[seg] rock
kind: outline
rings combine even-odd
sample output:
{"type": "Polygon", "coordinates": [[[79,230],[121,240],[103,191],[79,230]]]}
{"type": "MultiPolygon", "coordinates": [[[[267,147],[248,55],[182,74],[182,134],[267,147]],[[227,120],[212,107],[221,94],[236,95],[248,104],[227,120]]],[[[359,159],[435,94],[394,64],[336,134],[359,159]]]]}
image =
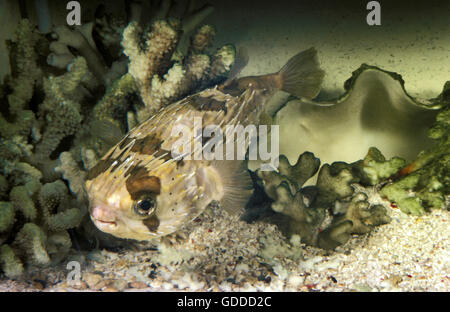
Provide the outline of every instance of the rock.
{"type": "Polygon", "coordinates": [[[112,285],[114,287],[118,289],[118,291],[122,291],[127,288],[128,288],[128,282],[124,280],[115,280],[112,285]]]}
{"type": "Polygon", "coordinates": [[[83,279],[87,284],[90,289],[96,289],[96,285],[102,281],[103,279],[103,278],[100,274],[86,273],[84,274],[83,275],[83,279]]]}
{"type": "MultiPolygon", "coordinates": [[[[78,282],[71,284],[68,285],[75,289],[80,290],[86,290],[88,288],[88,284],[86,282],[82,281],[78,281],[78,282]]],[[[63,286],[62,288],[64,288],[63,286]]]]}

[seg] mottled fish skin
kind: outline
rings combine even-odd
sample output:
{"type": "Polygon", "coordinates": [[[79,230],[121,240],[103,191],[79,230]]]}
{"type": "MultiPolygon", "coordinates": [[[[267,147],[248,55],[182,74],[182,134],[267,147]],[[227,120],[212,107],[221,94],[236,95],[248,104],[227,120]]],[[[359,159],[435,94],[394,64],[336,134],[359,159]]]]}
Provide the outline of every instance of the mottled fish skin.
{"type": "Polygon", "coordinates": [[[266,90],[252,88],[251,84],[236,96],[221,92],[218,87],[205,90],[170,105],[130,131],[122,140],[107,153],[89,173],[86,184],[90,200],[91,219],[100,230],[122,238],[145,240],[170,234],[200,214],[212,200],[220,200],[223,195],[223,187],[220,177],[213,167],[211,161],[201,160],[187,160],[173,159],[171,155],[171,146],[179,137],[171,135],[172,127],[182,124],[194,129],[194,117],[201,118],[203,127],[219,124],[224,134],[226,125],[244,125],[257,123],[264,103],[270,96],[266,90]],[[133,203],[146,194],[153,194],[156,198],[156,210],[149,216],[138,215],[133,208],[133,203]]]}

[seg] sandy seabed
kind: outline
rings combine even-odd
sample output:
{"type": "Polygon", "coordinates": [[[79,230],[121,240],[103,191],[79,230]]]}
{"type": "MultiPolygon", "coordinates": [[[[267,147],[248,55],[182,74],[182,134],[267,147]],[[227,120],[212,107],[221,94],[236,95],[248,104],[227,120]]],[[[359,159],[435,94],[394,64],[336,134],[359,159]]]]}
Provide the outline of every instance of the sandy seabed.
{"type": "Polygon", "coordinates": [[[81,262],[81,280],[75,283],[66,281],[68,270],[63,266],[31,271],[20,280],[0,280],[0,291],[445,291],[450,291],[450,253],[448,224],[450,212],[445,210],[435,210],[426,215],[418,217],[406,215],[397,209],[388,207],[388,211],[392,219],[391,223],[378,227],[369,234],[351,238],[349,242],[331,252],[302,245],[294,238],[288,243],[275,226],[260,222],[248,224],[219,210],[213,210],[197,219],[187,228],[190,232],[178,240],[160,246],[159,250],[132,251],[128,250],[117,252],[99,250],[85,254],[74,253],[70,259],[81,262]]]}

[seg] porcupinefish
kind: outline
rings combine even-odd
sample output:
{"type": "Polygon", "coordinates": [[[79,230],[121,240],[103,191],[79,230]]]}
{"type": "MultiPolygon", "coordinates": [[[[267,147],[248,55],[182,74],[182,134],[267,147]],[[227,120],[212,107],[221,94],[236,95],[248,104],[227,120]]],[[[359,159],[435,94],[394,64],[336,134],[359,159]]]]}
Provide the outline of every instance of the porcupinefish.
{"type": "Polygon", "coordinates": [[[93,223],[102,231],[118,237],[139,240],[147,240],[171,234],[202,213],[212,201],[219,201],[222,208],[232,212],[244,207],[251,193],[251,180],[243,161],[233,160],[209,161],[172,157],[171,146],[178,138],[171,135],[173,127],[181,124],[192,128],[194,117],[201,118],[203,127],[210,125],[239,125],[257,124],[265,104],[277,90],[282,90],[300,98],[311,99],[318,94],[325,73],[320,69],[315,48],[310,48],[292,57],[279,72],[265,75],[230,79],[222,84],[199,92],[167,106],[134,128],[113,147],[109,150],[88,174],[86,184],[90,205],[89,211],[93,223]]]}

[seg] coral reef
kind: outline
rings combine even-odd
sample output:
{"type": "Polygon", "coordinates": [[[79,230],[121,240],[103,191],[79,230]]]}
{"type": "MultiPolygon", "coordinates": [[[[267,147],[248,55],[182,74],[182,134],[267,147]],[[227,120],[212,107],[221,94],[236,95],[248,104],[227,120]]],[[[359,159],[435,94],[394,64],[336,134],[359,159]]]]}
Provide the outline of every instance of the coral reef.
{"type": "Polygon", "coordinates": [[[18,26],[15,37],[9,44],[10,50],[11,76],[6,78],[2,87],[1,100],[9,110],[2,111],[1,122],[0,160],[2,164],[1,192],[2,200],[0,208],[1,219],[0,232],[1,252],[0,256],[2,269],[8,277],[16,277],[22,273],[26,265],[47,265],[58,260],[67,253],[71,243],[67,230],[78,226],[82,215],[75,202],[73,208],[67,209],[71,198],[63,181],[51,173],[44,177],[44,173],[51,172],[52,161],[49,157],[65,137],[75,132],[80,123],[79,109],[75,103],[80,99],[78,86],[87,73],[83,59],[76,59],[67,73],[57,78],[45,72],[41,62],[45,52],[46,40],[27,20],[22,20],[18,26]]]}
{"type": "MultiPolygon", "coordinates": [[[[323,207],[334,205],[334,211],[339,211],[340,216],[334,216],[328,226],[318,236],[317,245],[326,248],[333,248],[347,240],[350,233],[367,232],[370,227],[389,221],[382,207],[369,207],[362,195],[354,194],[354,186],[358,185],[367,188],[374,186],[380,195],[390,201],[392,207],[397,207],[405,213],[420,215],[433,208],[444,208],[448,203],[449,192],[448,167],[449,156],[448,131],[449,82],[445,85],[443,91],[438,97],[428,100],[411,97],[406,93],[401,75],[363,64],[345,84],[346,93],[334,102],[319,102],[324,106],[314,106],[303,100],[293,100],[276,112],[275,121],[280,124],[280,151],[292,157],[306,150],[313,152],[324,161],[332,164],[322,166],[318,176],[317,185],[310,187],[318,189],[315,205],[323,207]],[[362,149],[366,148],[367,144],[378,145],[387,155],[394,156],[387,161],[378,149],[371,148],[363,160],[354,161],[361,157],[362,149]],[[292,132],[303,139],[299,144],[293,144],[292,132]],[[339,159],[350,163],[332,162],[339,159]],[[322,129],[324,124],[329,125],[326,130],[322,129]],[[400,155],[409,161],[393,155],[400,155]]],[[[272,178],[272,182],[280,186],[280,191],[287,193],[289,183],[279,178],[272,178]]],[[[265,185],[266,194],[275,201],[280,200],[271,194],[273,188],[270,183],[265,185]]],[[[287,201],[292,205],[296,190],[291,188],[287,201]]],[[[310,244],[312,234],[307,234],[301,239],[310,244]]],[[[287,202],[283,202],[283,211],[289,211],[287,202]]],[[[298,195],[296,206],[301,202],[298,195]]]]}
{"type": "Polygon", "coordinates": [[[11,73],[1,86],[0,99],[3,104],[0,119],[0,161],[2,165],[1,191],[0,260],[2,270],[8,277],[17,277],[29,266],[46,266],[59,261],[66,255],[72,245],[71,239],[68,231],[75,228],[80,224],[87,204],[77,200],[75,186],[73,194],[69,193],[60,173],[54,171],[59,153],[70,148],[70,138],[79,132],[85,119],[86,105],[95,98],[99,85],[88,67],[85,57],[77,56],[70,60],[65,71],[59,72],[49,67],[45,61],[51,43],[31,25],[28,20],[22,20],[19,24],[14,38],[9,43],[11,73]]]}
{"type": "Polygon", "coordinates": [[[450,193],[450,119],[450,82],[447,82],[442,93],[437,99],[437,103],[440,103],[440,111],[437,116],[436,121],[429,131],[429,135],[431,139],[435,140],[435,145],[428,149],[421,152],[416,159],[401,170],[395,180],[381,189],[380,194],[386,197],[404,212],[416,215],[420,215],[431,209],[438,209],[449,208],[447,199],[450,193]]]}
{"type": "Polygon", "coordinates": [[[0,229],[1,257],[2,269],[8,277],[15,277],[23,272],[23,264],[43,266],[58,262],[66,255],[72,245],[68,230],[77,227],[80,223],[83,215],[76,202],[69,194],[63,180],[58,180],[43,185],[37,180],[31,180],[24,185],[13,186],[9,195],[9,202],[1,202],[0,208],[1,220],[0,229]],[[73,206],[75,208],[67,208],[73,206]]]}
{"type": "Polygon", "coordinates": [[[22,135],[27,134],[34,122],[35,116],[29,107],[29,103],[32,99],[34,86],[39,83],[42,77],[42,72],[36,64],[38,60],[38,54],[36,50],[36,46],[41,39],[40,35],[28,21],[24,20],[18,26],[14,40],[7,42],[9,51],[11,68],[11,77],[2,86],[0,93],[3,103],[8,102],[1,107],[9,108],[0,118],[0,133],[3,138],[10,138],[16,135],[22,135]],[[9,88],[13,92],[8,92],[9,88]]]}
{"type": "MultiPolygon", "coordinates": [[[[352,234],[364,234],[369,232],[376,226],[390,222],[385,206],[376,203],[372,204],[370,198],[374,192],[390,200],[393,207],[398,206],[402,212],[416,215],[420,215],[433,208],[442,209],[446,207],[446,200],[449,195],[449,120],[447,83],[438,101],[434,101],[434,106],[442,105],[434,125],[429,131],[430,137],[438,142],[431,148],[420,153],[416,160],[408,164],[404,159],[397,157],[386,159],[380,151],[374,147],[370,148],[364,159],[352,163],[338,162],[323,165],[319,170],[320,162],[310,151],[301,154],[295,165],[291,166],[286,156],[280,155],[279,172],[266,172],[257,170],[256,174],[265,194],[271,201],[270,207],[275,212],[289,218],[282,218],[278,215],[269,215],[268,220],[279,225],[287,236],[298,234],[304,243],[327,249],[333,249],[347,242],[352,234]],[[306,181],[318,172],[316,185],[302,187],[306,181]]],[[[261,205],[261,201],[256,200],[256,205],[261,205]]]]}
{"type": "MultiPolygon", "coordinates": [[[[130,14],[126,17],[109,15],[102,5],[97,8],[94,21],[84,23],[80,26],[56,26],[41,33],[26,18],[19,23],[14,38],[8,42],[11,71],[0,86],[0,100],[2,104],[0,114],[0,161],[2,168],[0,179],[0,269],[9,277],[16,277],[32,266],[44,267],[62,260],[73,245],[70,237],[78,237],[84,232],[91,236],[87,242],[94,245],[99,238],[104,243],[110,239],[92,227],[86,215],[88,204],[84,182],[86,171],[93,167],[99,158],[126,132],[152,113],[156,108],[225,79],[234,61],[234,49],[230,44],[208,55],[216,31],[211,25],[203,25],[189,37],[191,33],[212,10],[211,5],[196,9],[192,3],[178,15],[181,21],[171,17],[173,6],[169,1],[162,1],[148,25],[141,21],[140,10],[142,3],[133,1],[129,4],[130,14]],[[86,228],[80,231],[80,223],[86,228]],[[188,39],[184,47],[180,44],[188,39]]],[[[44,14],[38,23],[50,23],[50,16],[44,14]]]]}
{"type": "MultiPolygon", "coordinates": [[[[92,246],[100,240],[106,246],[111,238],[95,229],[86,217],[88,205],[84,187],[85,172],[93,167],[99,157],[125,133],[159,109],[189,94],[221,82],[229,75],[236,58],[235,48],[230,44],[210,52],[216,30],[211,25],[196,26],[213,8],[206,6],[197,10],[190,5],[177,18],[170,18],[172,9],[171,1],[160,1],[148,24],[142,21],[139,2],[131,1],[128,18],[110,16],[102,6],[97,9],[94,21],[79,27],[56,26],[49,36],[45,36],[26,20],[20,22],[14,39],[8,43],[10,57],[11,73],[0,86],[0,161],[3,169],[0,178],[0,269],[10,278],[19,276],[30,266],[44,267],[59,262],[70,252],[74,230],[82,224],[92,246]]],[[[279,277],[287,275],[281,263],[301,259],[302,243],[331,250],[347,242],[352,234],[365,234],[377,226],[391,221],[383,206],[371,201],[372,193],[381,188],[380,194],[396,204],[404,212],[420,214],[432,208],[444,208],[449,192],[449,84],[440,96],[428,102],[420,102],[406,95],[400,76],[368,66],[362,66],[346,84],[349,92],[338,101],[339,105],[323,109],[328,111],[319,117],[311,115],[315,111],[304,103],[300,110],[306,119],[296,120],[308,133],[304,139],[331,150],[328,142],[333,139],[342,140],[344,126],[350,135],[368,130],[383,129],[383,133],[395,134],[394,145],[403,142],[399,148],[414,146],[411,152],[428,147],[420,144],[438,109],[437,121],[428,134],[437,142],[410,164],[398,156],[387,160],[377,148],[371,148],[363,160],[341,158],[347,162],[330,162],[320,166],[320,160],[308,152],[302,153],[294,165],[290,165],[288,158],[281,155],[278,173],[257,171],[254,175],[257,191],[247,212],[252,220],[261,218],[277,224],[282,232],[291,238],[289,243],[271,227],[267,233],[262,232],[266,224],[247,229],[247,237],[254,235],[251,250],[244,253],[262,270],[267,263],[279,277]],[[317,174],[317,184],[306,186],[307,181],[317,174]],[[329,125],[333,135],[322,129],[325,122],[329,125]],[[338,116],[345,124],[336,123],[332,116],[338,116]],[[381,96],[371,97],[375,91],[381,96]],[[342,117],[351,112],[351,118],[342,117]]],[[[220,220],[229,220],[221,225],[214,217],[205,215],[202,229],[196,228],[197,223],[191,224],[191,250],[199,248],[195,241],[203,240],[203,261],[222,251],[222,236],[233,223],[244,232],[246,225],[235,216],[222,215],[220,220]],[[211,246],[206,235],[213,225],[218,231],[211,246]]],[[[187,270],[194,270],[197,263],[190,253],[182,254],[162,241],[155,260],[169,263],[173,258],[193,263],[187,270]]],[[[227,248],[234,249],[231,261],[237,266],[246,241],[237,242],[242,232],[236,232],[227,238],[227,248]]],[[[222,279],[232,273],[223,266],[218,273],[222,279]]],[[[238,271],[249,270],[241,265],[232,279],[243,280],[238,271]]],[[[389,156],[397,155],[398,149],[388,149],[389,156]]],[[[180,285],[186,284],[186,277],[180,277],[180,285]]],[[[215,272],[211,264],[204,272],[215,272]]]]}
{"type": "Polygon", "coordinates": [[[266,195],[272,200],[270,208],[278,214],[265,217],[269,222],[273,222],[280,226],[286,236],[299,235],[303,243],[327,249],[332,249],[348,241],[352,234],[364,234],[369,232],[376,226],[387,223],[390,219],[384,206],[370,204],[366,193],[370,194],[370,190],[365,190],[364,186],[369,187],[390,177],[397,172],[405,162],[397,157],[387,161],[377,148],[371,148],[364,160],[349,164],[342,162],[337,162],[320,166],[320,160],[311,153],[307,152],[300,155],[296,163],[291,166],[288,160],[284,155],[280,156],[279,171],[255,171],[258,177],[266,195]],[[302,186],[318,172],[317,183],[313,186],[302,186]]]}
{"type": "Polygon", "coordinates": [[[124,53],[129,57],[129,74],[134,78],[145,106],[137,109],[137,121],[141,122],[158,109],[184,96],[197,90],[217,83],[224,79],[234,63],[235,57],[235,51],[232,45],[226,45],[212,55],[205,54],[206,48],[211,45],[215,32],[213,26],[205,25],[200,27],[191,39],[191,44],[185,57],[176,52],[176,48],[180,39],[182,26],[178,21],[172,20],[168,21],[162,20],[156,20],[151,27],[144,30],[136,21],[131,23],[124,29],[122,44],[124,48],[124,53]]]}
{"type": "Polygon", "coordinates": [[[88,68],[85,59],[77,56],[69,65],[66,73],[57,77],[50,76],[44,82],[45,100],[39,105],[40,114],[46,117],[47,124],[40,140],[36,147],[35,155],[37,159],[41,160],[49,157],[51,153],[55,150],[63,139],[78,132],[81,126],[83,117],[81,113],[82,107],[81,103],[91,90],[95,90],[96,84],[88,68]]]}

